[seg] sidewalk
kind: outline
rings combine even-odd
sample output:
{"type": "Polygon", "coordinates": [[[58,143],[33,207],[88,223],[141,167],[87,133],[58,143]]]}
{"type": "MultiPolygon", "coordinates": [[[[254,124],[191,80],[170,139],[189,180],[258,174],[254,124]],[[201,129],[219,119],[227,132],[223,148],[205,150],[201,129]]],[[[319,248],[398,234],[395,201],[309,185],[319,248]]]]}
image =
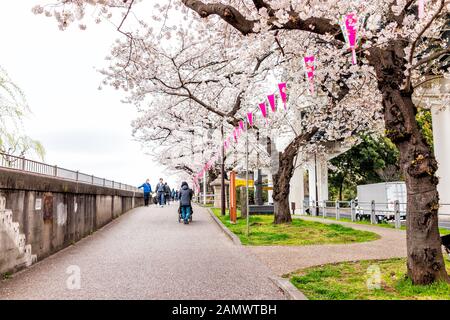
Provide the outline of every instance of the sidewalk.
{"type": "Polygon", "coordinates": [[[286,297],[270,279],[273,274],[266,266],[234,244],[223,234],[205,210],[198,207],[194,209],[193,223],[186,225],[178,223],[177,204],[161,208],[153,206],[137,208],[120,217],[92,235],[23,271],[16,274],[10,279],[0,282],[0,299],[257,299],[286,299],[286,297]],[[80,289],[69,289],[67,284],[76,269],[80,271],[80,289]]]}

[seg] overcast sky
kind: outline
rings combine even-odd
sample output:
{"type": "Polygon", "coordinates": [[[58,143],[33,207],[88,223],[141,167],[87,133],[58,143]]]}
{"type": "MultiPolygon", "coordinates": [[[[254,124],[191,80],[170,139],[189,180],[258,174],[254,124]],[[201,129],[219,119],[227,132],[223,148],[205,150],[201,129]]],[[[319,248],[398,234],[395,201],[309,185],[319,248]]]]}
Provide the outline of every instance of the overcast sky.
{"type": "Polygon", "coordinates": [[[63,32],[59,30],[55,21],[43,16],[36,16],[30,11],[36,0],[8,1],[7,10],[0,10],[0,64],[8,73],[10,77],[24,92],[33,114],[25,121],[26,134],[41,141],[46,150],[45,162],[66,168],[134,185],[141,184],[148,176],[153,186],[160,176],[167,178],[172,185],[179,179],[175,177],[168,177],[162,166],[152,161],[150,157],[145,155],[138,142],[132,140],[130,123],[138,115],[134,106],[120,103],[123,93],[109,88],[98,90],[102,77],[96,70],[106,65],[104,58],[108,54],[112,43],[119,35],[111,24],[89,25],[87,31],[81,31],[75,27],[63,32]]]}

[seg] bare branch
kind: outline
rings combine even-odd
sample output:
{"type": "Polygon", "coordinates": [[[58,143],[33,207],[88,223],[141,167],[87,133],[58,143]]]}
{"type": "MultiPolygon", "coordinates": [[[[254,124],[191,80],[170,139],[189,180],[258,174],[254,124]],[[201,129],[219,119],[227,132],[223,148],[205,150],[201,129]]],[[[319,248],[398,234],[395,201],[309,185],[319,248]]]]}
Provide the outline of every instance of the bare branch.
{"type": "Polygon", "coordinates": [[[449,48],[438,51],[432,54],[427,57],[420,60],[413,66],[412,65],[412,69],[414,69],[421,65],[429,62],[442,56],[442,55],[449,54],[450,52],[450,48],[449,48]]]}

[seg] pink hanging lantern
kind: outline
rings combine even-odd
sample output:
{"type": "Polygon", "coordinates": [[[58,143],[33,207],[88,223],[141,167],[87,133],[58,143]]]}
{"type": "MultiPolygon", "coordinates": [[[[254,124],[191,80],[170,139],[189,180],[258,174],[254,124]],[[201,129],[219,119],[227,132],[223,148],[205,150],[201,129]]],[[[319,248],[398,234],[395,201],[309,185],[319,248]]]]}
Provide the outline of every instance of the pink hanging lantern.
{"type": "Polygon", "coordinates": [[[248,112],[247,115],[247,119],[250,126],[253,126],[253,114],[252,112],[248,112]]]}
{"type": "Polygon", "coordinates": [[[306,76],[309,81],[310,85],[310,92],[312,96],[314,93],[314,81],[315,63],[315,59],[314,55],[310,55],[312,56],[305,56],[304,59],[304,64],[306,76]]]}
{"type": "Polygon", "coordinates": [[[266,105],[265,103],[261,103],[260,102],[259,107],[264,118],[268,117],[267,116],[267,110],[266,105]]]}
{"type": "Polygon", "coordinates": [[[275,95],[273,94],[267,96],[272,112],[275,112],[276,110],[275,99],[275,95]]]}
{"type": "Polygon", "coordinates": [[[240,120],[239,123],[239,127],[242,132],[245,131],[244,121],[240,120]]]}
{"type": "Polygon", "coordinates": [[[284,109],[286,110],[287,95],[286,92],[286,83],[279,83],[278,85],[280,93],[281,98],[284,105],[284,109]]]}
{"type": "Polygon", "coordinates": [[[262,114],[266,121],[266,125],[268,124],[267,113],[267,108],[265,103],[260,103],[259,106],[260,109],[262,114]]]}
{"type": "Polygon", "coordinates": [[[352,64],[356,64],[357,60],[356,57],[357,35],[357,24],[358,20],[356,14],[354,13],[350,13],[344,16],[342,26],[344,37],[348,45],[352,52],[352,64]]]}

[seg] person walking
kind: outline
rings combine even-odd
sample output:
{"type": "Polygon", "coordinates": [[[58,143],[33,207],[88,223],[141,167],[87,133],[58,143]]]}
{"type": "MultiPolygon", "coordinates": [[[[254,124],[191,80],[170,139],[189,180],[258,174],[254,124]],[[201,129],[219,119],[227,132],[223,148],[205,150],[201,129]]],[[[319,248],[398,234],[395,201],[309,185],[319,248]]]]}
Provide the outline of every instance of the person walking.
{"type": "Polygon", "coordinates": [[[171,196],[172,200],[175,201],[177,200],[176,193],[175,189],[172,189],[171,196]]]}
{"type": "Polygon", "coordinates": [[[165,196],[165,200],[166,200],[168,205],[170,205],[171,197],[170,187],[168,186],[167,182],[165,182],[164,187],[165,196]]]}
{"type": "Polygon", "coordinates": [[[145,206],[147,206],[149,205],[150,195],[152,191],[151,186],[149,182],[149,179],[147,179],[145,183],[138,187],[140,189],[142,188],[144,192],[144,202],[145,206]]]}
{"type": "Polygon", "coordinates": [[[159,182],[156,187],[157,196],[160,207],[163,207],[165,203],[165,185],[162,178],[161,179],[160,177],[159,182]]]}
{"type": "Polygon", "coordinates": [[[193,195],[193,191],[189,187],[187,183],[188,182],[183,181],[181,185],[181,188],[179,192],[180,202],[181,214],[184,221],[184,224],[189,224],[189,218],[191,214],[191,203],[193,195]]]}

